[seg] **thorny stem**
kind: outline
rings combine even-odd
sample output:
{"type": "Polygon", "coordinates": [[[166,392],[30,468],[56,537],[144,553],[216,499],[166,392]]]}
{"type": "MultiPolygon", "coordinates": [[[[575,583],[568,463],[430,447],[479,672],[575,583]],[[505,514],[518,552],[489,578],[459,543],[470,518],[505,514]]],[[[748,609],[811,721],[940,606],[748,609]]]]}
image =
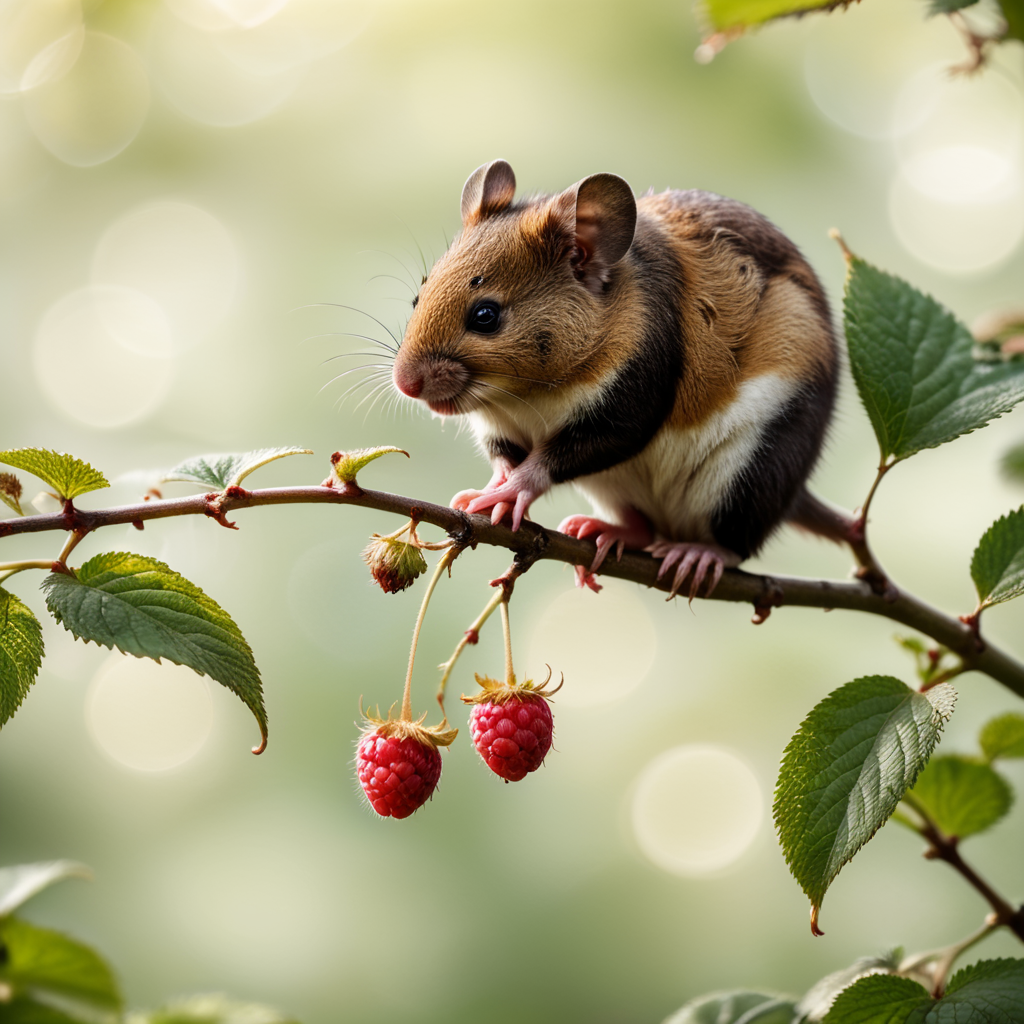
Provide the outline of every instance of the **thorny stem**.
{"type": "Polygon", "coordinates": [[[504,596],[503,591],[499,590],[495,593],[482,612],[466,631],[448,661],[439,666],[443,671],[437,694],[437,700],[443,713],[445,691],[449,678],[460,655],[468,644],[477,642],[480,630],[493,612],[502,601],[504,596]]]}
{"type": "MultiPolygon", "coordinates": [[[[470,516],[448,507],[381,491],[317,486],[299,486],[262,489],[222,495],[199,494],[173,499],[162,499],[102,510],[74,510],[71,524],[63,512],[0,520],[0,536],[72,529],[93,531],[103,527],[184,515],[206,515],[212,518],[211,503],[215,497],[221,513],[254,506],[304,503],[345,504],[377,509],[441,527],[462,547],[480,543],[503,547],[531,559],[545,559],[589,567],[596,551],[592,541],[581,541],[525,521],[516,533],[482,515],[470,516]]],[[[1024,666],[987,640],[980,651],[974,630],[953,616],[943,614],[902,589],[891,596],[879,594],[864,580],[843,581],[757,575],[738,570],[727,570],[710,599],[746,603],[759,607],[801,606],[833,609],[842,608],[881,616],[925,634],[961,657],[967,670],[980,670],[1024,698],[1024,666]]],[[[647,553],[626,551],[620,560],[607,559],[598,573],[669,592],[672,580],[657,578],[658,563],[647,553]]]]}
{"type": "Polygon", "coordinates": [[[505,661],[506,685],[513,686],[515,681],[514,676],[508,605],[508,597],[503,595],[503,599],[500,604],[505,650],[505,661]]]}
{"type": "Polygon", "coordinates": [[[448,548],[439,560],[427,587],[413,631],[407,674],[404,688],[401,715],[401,721],[412,721],[411,686],[417,646],[420,633],[427,609],[433,592],[444,571],[448,568],[460,552],[460,548],[453,546],[448,548]]]}
{"type": "Polygon", "coordinates": [[[920,803],[910,792],[903,795],[903,800],[921,819],[920,824],[913,823],[912,827],[930,844],[925,853],[925,858],[942,860],[955,869],[988,903],[993,911],[992,928],[1005,926],[1024,943],[1024,906],[1015,908],[1001,896],[969,865],[963,859],[958,850],[958,837],[945,835],[920,803]]]}

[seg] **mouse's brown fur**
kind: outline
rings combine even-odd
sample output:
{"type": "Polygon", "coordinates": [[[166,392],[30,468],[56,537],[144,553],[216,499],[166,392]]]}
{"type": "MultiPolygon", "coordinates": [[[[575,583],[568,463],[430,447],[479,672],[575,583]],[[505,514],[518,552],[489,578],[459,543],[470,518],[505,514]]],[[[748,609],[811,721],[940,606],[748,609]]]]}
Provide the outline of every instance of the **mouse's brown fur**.
{"type": "Polygon", "coordinates": [[[490,486],[463,503],[502,515],[512,507],[515,525],[533,499],[555,483],[572,480],[614,525],[639,516],[667,541],[710,545],[742,559],[752,554],[801,497],[825,435],[834,399],[838,350],[823,289],[795,246],[765,218],[741,203],[702,191],[671,191],[634,200],[626,183],[612,175],[594,175],[561,194],[514,202],[515,180],[509,165],[497,160],[477,170],[463,189],[463,230],[424,280],[392,374],[398,388],[443,414],[468,413],[496,472],[490,486]]]}

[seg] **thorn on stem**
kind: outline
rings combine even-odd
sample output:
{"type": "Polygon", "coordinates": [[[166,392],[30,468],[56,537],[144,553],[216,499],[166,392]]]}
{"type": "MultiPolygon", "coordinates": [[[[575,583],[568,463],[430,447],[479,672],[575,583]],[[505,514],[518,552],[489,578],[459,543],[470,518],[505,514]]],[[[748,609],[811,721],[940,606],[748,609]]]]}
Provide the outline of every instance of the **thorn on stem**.
{"type": "Polygon", "coordinates": [[[132,521],[132,525],[138,530],[143,530],[145,525],[142,520],[137,519],[137,520],[132,521]]]}

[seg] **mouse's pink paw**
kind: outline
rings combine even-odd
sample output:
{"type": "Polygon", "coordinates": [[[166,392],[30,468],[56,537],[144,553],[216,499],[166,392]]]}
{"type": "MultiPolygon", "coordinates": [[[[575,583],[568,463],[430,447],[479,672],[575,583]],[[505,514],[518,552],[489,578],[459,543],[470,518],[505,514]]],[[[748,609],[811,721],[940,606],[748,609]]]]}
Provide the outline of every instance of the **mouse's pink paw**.
{"type": "MultiPolygon", "coordinates": [[[[558,527],[558,531],[579,539],[594,538],[597,550],[588,574],[594,574],[604,561],[612,546],[617,546],[617,558],[621,559],[624,548],[643,549],[652,543],[653,537],[649,524],[640,514],[632,511],[625,517],[627,521],[624,525],[611,524],[591,516],[579,514],[568,517],[558,527]]],[[[581,580],[578,575],[578,586],[586,585],[596,589],[590,580],[581,580]]]]}
{"type": "Polygon", "coordinates": [[[517,531],[531,504],[544,492],[536,490],[528,484],[519,484],[511,477],[506,484],[495,489],[480,493],[464,506],[464,511],[472,514],[490,510],[492,524],[496,525],[511,512],[513,531],[517,531]]]}
{"type": "Polygon", "coordinates": [[[689,574],[691,578],[688,595],[691,602],[697,595],[703,584],[707,583],[703,596],[709,597],[719,582],[726,567],[736,567],[741,559],[734,553],[717,545],[691,542],[674,542],[662,540],[654,543],[649,549],[654,557],[662,560],[657,575],[660,580],[673,566],[677,565],[669,597],[676,597],[689,574]]]}

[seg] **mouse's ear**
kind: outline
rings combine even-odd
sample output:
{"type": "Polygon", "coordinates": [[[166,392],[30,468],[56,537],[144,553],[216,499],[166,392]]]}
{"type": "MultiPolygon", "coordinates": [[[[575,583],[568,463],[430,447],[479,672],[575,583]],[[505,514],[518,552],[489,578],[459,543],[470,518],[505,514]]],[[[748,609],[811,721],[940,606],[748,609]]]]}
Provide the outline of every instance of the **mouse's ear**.
{"type": "Polygon", "coordinates": [[[506,161],[498,159],[483,165],[471,174],[464,186],[461,199],[461,213],[463,225],[467,226],[492,214],[502,211],[512,203],[515,194],[516,182],[512,168],[506,161]]]}
{"type": "Polygon", "coordinates": [[[585,178],[560,196],[555,202],[568,223],[574,223],[575,247],[570,257],[576,277],[596,294],[600,294],[610,275],[611,268],[625,255],[633,241],[637,214],[635,198],[628,183],[619,176],[608,173],[599,173],[585,178]]]}

